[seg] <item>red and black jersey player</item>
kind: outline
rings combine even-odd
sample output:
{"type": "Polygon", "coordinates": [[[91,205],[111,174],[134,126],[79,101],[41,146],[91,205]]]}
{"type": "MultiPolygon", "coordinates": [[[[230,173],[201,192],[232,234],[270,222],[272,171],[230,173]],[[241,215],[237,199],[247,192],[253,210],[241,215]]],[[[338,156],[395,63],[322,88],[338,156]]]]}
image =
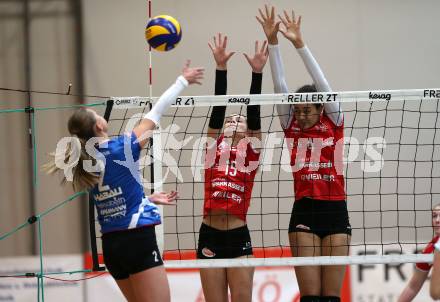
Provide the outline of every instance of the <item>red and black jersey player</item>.
{"type": "MultiPolygon", "coordinates": [[[[260,154],[261,129],[260,110],[259,105],[247,105],[246,112],[247,118],[239,114],[233,114],[225,119],[226,106],[214,106],[211,115],[207,134],[211,141],[207,145],[205,163],[205,183],[204,216],[200,231],[197,255],[199,259],[220,259],[246,257],[252,257],[252,247],[250,235],[246,221],[246,216],[250,203],[254,179],[258,169],[260,154]]],[[[228,287],[230,291],[232,301],[252,301],[253,268],[212,268],[200,270],[202,285],[206,301],[228,301],[228,287]]],[[[227,43],[227,37],[220,34],[214,38],[214,44],[209,43],[216,63],[215,95],[226,94],[227,86],[227,62],[234,53],[226,51],[227,43]]],[[[260,46],[257,40],[255,44],[255,55],[251,57],[245,54],[246,59],[252,68],[252,80],[250,94],[261,94],[262,76],[262,71],[268,58],[267,41],[260,46]]]]}
{"type": "MultiPolygon", "coordinates": [[[[413,272],[412,276],[407,285],[403,290],[398,299],[397,302],[408,302],[413,300],[420,291],[424,283],[428,278],[428,276],[433,266],[435,266],[435,261],[432,263],[427,263],[421,262],[415,264],[415,269],[413,272]]],[[[440,236],[440,204],[436,204],[432,209],[432,224],[434,232],[434,236],[430,242],[425,247],[422,252],[424,254],[435,254],[436,245],[440,249],[440,244],[438,244],[440,236]]],[[[436,274],[432,273],[431,284],[435,283],[435,278],[436,274]]],[[[440,292],[438,288],[436,292],[440,292]]]]}
{"type": "MultiPolygon", "coordinates": [[[[289,239],[293,256],[307,257],[316,256],[348,256],[351,237],[351,228],[347,208],[342,162],[344,124],[343,113],[339,103],[326,102],[324,103],[305,103],[292,105],[282,104],[276,105],[279,117],[291,155],[291,163],[293,171],[295,200],[289,226],[289,239]]],[[[275,21],[275,8],[266,6],[265,11],[261,10],[257,18],[263,28],[269,43],[269,60],[276,94],[289,92],[284,75],[284,69],[281,59],[277,36],[278,30],[293,44],[314,81],[314,85],[306,85],[295,91],[301,93],[332,92],[330,87],[319,65],[302,39],[301,26],[301,16],[295,17],[293,10],[291,15],[285,11],[283,16],[279,15],[279,21],[275,21]]],[[[345,266],[339,265],[329,266],[297,266],[295,270],[302,302],[339,302],[341,289],[345,273],[345,266]]]]}

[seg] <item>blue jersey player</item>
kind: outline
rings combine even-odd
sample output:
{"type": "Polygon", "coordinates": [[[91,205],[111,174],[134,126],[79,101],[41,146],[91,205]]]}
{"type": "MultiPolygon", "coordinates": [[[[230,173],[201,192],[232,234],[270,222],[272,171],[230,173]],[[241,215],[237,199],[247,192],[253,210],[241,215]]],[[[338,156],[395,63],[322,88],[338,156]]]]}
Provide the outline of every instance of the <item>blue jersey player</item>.
{"type": "MultiPolygon", "coordinates": [[[[156,239],[154,226],[162,222],[156,204],[173,204],[177,197],[177,193],[156,192],[146,198],[144,194],[139,169],[139,159],[141,150],[148,141],[152,130],[156,127],[162,114],[189,84],[199,83],[203,76],[203,68],[190,68],[188,60],[182,74],[170,88],[164,92],[152,109],[141,120],[132,132],[110,139],[106,120],[91,109],[79,109],[70,118],[68,122],[69,132],[78,138],[70,146],[69,152],[62,152],[63,157],[61,163],[67,162],[72,154],[79,154],[79,160],[73,171],[72,180],[75,188],[88,188],[96,206],[101,229],[104,260],[107,268],[128,301],[170,301],[170,294],[168,282],[156,239]],[[88,146],[94,146],[95,155],[90,155],[88,146]],[[102,163],[98,173],[89,167],[98,167],[102,163]]],[[[55,161],[46,165],[47,172],[52,173],[60,170],[60,162],[55,153],[55,161]]],[[[65,173],[64,180],[68,179],[65,173]]]]}

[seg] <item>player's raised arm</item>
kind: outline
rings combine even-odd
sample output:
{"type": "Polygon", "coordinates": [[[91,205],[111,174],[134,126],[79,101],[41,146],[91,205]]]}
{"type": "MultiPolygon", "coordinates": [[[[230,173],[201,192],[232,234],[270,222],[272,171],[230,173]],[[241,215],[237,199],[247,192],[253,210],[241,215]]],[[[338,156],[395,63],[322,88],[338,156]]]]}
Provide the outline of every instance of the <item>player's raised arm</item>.
{"type": "MultiPolygon", "coordinates": [[[[212,52],[212,54],[216,64],[215,87],[215,95],[225,95],[227,91],[227,64],[229,60],[234,54],[235,52],[227,51],[227,36],[219,33],[213,37],[213,42],[208,42],[208,45],[212,52]]],[[[223,127],[225,116],[226,106],[213,106],[210,119],[209,124],[207,135],[212,138],[216,139],[220,134],[223,127]]]]}
{"type": "MultiPolygon", "coordinates": [[[[250,94],[261,94],[262,84],[262,75],[263,69],[267,61],[268,57],[267,41],[264,41],[260,48],[260,44],[257,40],[255,43],[255,53],[251,58],[248,54],[244,53],[245,57],[252,69],[252,80],[250,90],[250,94]]],[[[256,138],[261,141],[261,126],[260,105],[247,105],[247,117],[248,135],[256,138]]]]}
{"type": "MultiPolygon", "coordinates": [[[[287,93],[289,90],[285,79],[285,75],[283,63],[282,63],[280,50],[278,44],[278,39],[277,35],[281,21],[276,21],[275,16],[275,7],[269,7],[265,4],[264,10],[259,9],[259,16],[256,16],[257,21],[261,24],[263,30],[266,36],[268,43],[269,60],[275,93],[287,93]]],[[[287,129],[292,114],[291,109],[292,105],[278,104],[276,106],[282,128],[287,129]]]]}
{"type": "MultiPolygon", "coordinates": [[[[332,90],[321,68],[308,47],[304,42],[301,30],[301,26],[302,16],[296,16],[294,11],[292,10],[290,15],[287,11],[283,11],[283,15],[278,15],[278,16],[282,23],[280,30],[284,37],[292,43],[303,61],[308,72],[312,78],[318,92],[331,92],[332,90]]],[[[337,126],[341,125],[343,121],[343,114],[339,103],[324,103],[324,111],[337,126]]]]}

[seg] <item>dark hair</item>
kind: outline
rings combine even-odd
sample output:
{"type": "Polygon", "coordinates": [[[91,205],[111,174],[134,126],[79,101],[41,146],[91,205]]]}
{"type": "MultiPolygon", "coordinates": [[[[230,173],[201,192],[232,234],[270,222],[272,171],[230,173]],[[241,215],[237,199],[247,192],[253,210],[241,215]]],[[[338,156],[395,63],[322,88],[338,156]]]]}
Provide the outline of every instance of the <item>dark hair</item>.
{"type": "MultiPolygon", "coordinates": [[[[296,90],[296,93],[316,93],[317,91],[317,90],[314,84],[310,85],[304,85],[296,90]]],[[[319,109],[324,105],[320,103],[315,103],[312,105],[314,105],[319,109]]]]}
{"type": "MultiPolygon", "coordinates": [[[[86,189],[91,188],[98,183],[100,177],[95,174],[85,171],[83,165],[83,160],[92,160],[94,165],[97,161],[87,153],[85,149],[85,145],[89,139],[95,136],[95,132],[94,130],[96,122],[95,115],[91,111],[81,108],[74,112],[74,114],[68,119],[68,127],[69,133],[76,136],[80,143],[74,143],[70,142],[63,155],[65,163],[69,162],[70,156],[76,152],[79,152],[79,161],[73,169],[73,185],[74,189],[86,189]]],[[[62,170],[56,165],[55,158],[56,153],[54,152],[50,154],[53,158],[53,160],[43,166],[43,169],[47,171],[48,174],[53,174],[62,170]]],[[[64,183],[67,181],[65,174],[61,183],[64,183]]]]}
{"type": "Polygon", "coordinates": [[[317,90],[314,84],[310,85],[305,85],[301,87],[296,90],[296,93],[312,93],[317,92],[317,90]]]}

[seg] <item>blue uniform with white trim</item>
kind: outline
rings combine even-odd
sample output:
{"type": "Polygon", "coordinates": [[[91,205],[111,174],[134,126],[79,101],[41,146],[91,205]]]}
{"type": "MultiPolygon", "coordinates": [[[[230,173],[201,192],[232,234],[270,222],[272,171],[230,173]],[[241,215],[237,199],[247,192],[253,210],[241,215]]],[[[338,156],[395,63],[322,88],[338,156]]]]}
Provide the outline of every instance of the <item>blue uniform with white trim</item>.
{"type": "Polygon", "coordinates": [[[137,140],[136,135],[132,132],[119,136],[99,145],[97,149],[100,153],[97,157],[105,161],[105,168],[104,175],[101,179],[100,183],[93,188],[90,193],[95,203],[101,228],[102,233],[138,228],[143,226],[161,224],[161,218],[158,210],[155,204],[150,201],[144,194],[139,169],[139,160],[141,148],[137,140]]]}

